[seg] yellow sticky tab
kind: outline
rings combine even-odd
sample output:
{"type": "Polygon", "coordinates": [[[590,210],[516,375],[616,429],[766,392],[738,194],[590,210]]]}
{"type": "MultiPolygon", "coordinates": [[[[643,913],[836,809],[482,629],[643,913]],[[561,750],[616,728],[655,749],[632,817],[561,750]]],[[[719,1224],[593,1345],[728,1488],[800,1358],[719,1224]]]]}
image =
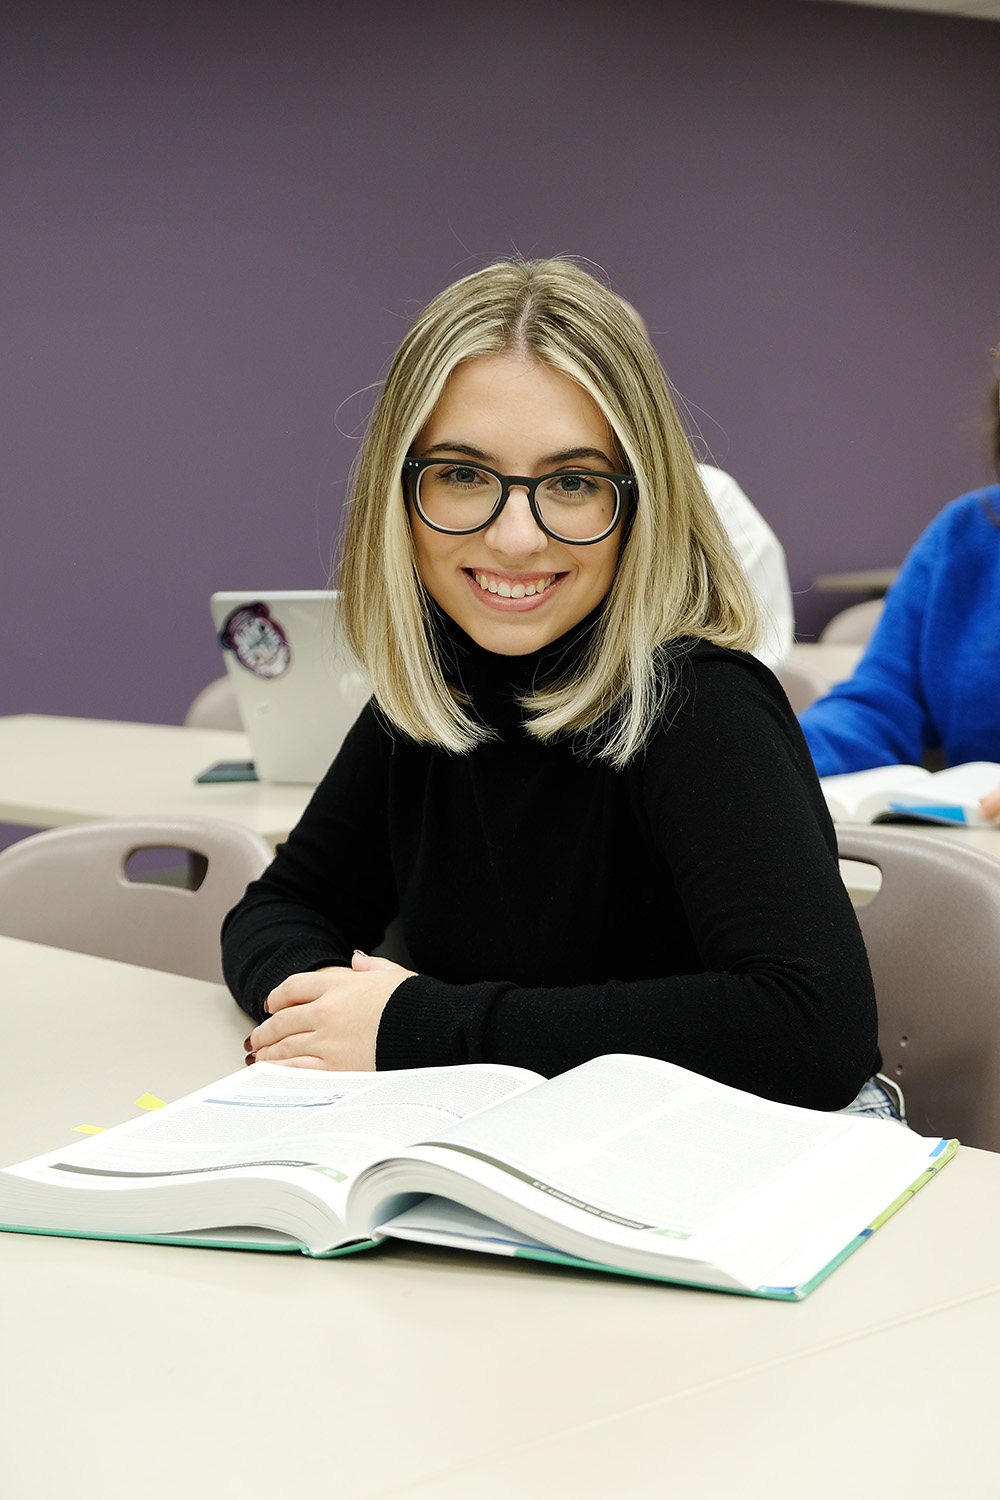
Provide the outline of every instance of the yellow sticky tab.
{"type": "Polygon", "coordinates": [[[153,1110],[164,1106],[167,1102],[149,1093],[145,1093],[138,1098],[133,1102],[140,1108],[146,1110],[153,1110]]]}
{"type": "Polygon", "coordinates": [[[72,1128],[75,1133],[82,1133],[90,1135],[99,1133],[103,1133],[106,1127],[101,1127],[89,1125],[80,1125],[72,1128]]]}

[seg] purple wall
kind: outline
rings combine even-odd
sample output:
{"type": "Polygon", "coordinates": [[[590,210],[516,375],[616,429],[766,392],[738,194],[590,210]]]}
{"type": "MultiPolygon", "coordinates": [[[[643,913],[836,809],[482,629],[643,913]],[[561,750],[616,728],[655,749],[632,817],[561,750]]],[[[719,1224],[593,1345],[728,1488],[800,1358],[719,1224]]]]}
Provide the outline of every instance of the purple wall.
{"type": "MultiPolygon", "coordinates": [[[[347,473],[368,398],[411,313],[448,281],[502,252],[587,255],[642,312],[713,457],[736,475],[785,541],[795,588],[805,591],[816,572],[894,562],[944,501],[989,477],[976,428],[1000,322],[999,24],[784,0],[508,0],[496,8],[439,0],[372,0],[363,7],[309,0],[87,0],[6,0],[0,41],[3,141],[2,279],[4,604],[12,638],[4,655],[0,709],[174,721],[219,666],[206,604],[213,588],[315,587],[325,583],[347,473]]],[[[806,634],[844,601],[803,592],[798,617],[806,634]]]]}

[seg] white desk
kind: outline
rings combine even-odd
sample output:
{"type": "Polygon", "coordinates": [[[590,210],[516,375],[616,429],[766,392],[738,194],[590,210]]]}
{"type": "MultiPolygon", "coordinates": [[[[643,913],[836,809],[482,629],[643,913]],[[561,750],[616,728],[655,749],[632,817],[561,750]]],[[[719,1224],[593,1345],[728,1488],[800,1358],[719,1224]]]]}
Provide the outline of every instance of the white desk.
{"type": "MultiPolygon", "coordinates": [[[[251,759],[247,735],[235,731],[39,715],[0,716],[0,821],[38,828],[134,815],[217,817],[244,824],[275,845],[295,826],[313,789],[307,786],[255,782],[198,784],[195,777],[217,761],[251,759]]],[[[805,644],[793,647],[791,658],[809,662],[832,683],[851,673],[861,648],[805,644]]]]}
{"type": "MultiPolygon", "coordinates": [[[[802,1305],[777,1304],[400,1244],[340,1261],[0,1234],[0,1471],[12,1500],[173,1500],[179,1495],[266,1500],[304,1492],[346,1500],[647,1500],[756,1500],[845,1495],[848,1485],[904,1484],[908,1500],[934,1500],[993,1474],[992,1419],[984,1393],[1000,1341],[1000,1156],[968,1150],[802,1305]]],[[[167,1099],[238,1066],[246,1022],[221,987],[0,938],[0,1014],[8,1063],[0,1104],[0,1159],[5,1162],[70,1141],[74,1124],[110,1125],[136,1112],[132,1101],[146,1091],[167,1099]]]]}
{"type": "Polygon", "coordinates": [[[899,564],[891,566],[821,575],[814,578],[813,587],[821,591],[834,592],[854,592],[863,593],[873,598],[883,597],[899,574],[899,564]]]}
{"type": "Polygon", "coordinates": [[[241,732],[50,716],[23,715],[0,718],[0,821],[43,827],[136,815],[175,817],[198,816],[218,817],[246,825],[275,845],[298,820],[312,790],[308,786],[255,783],[196,784],[195,776],[217,761],[251,759],[247,737],[241,732]]]}
{"type": "Polygon", "coordinates": [[[858,645],[811,643],[794,643],[790,651],[788,660],[811,668],[825,678],[829,687],[850,677],[863,653],[863,647],[858,645]]]}
{"type": "MultiPolygon", "coordinates": [[[[307,786],[255,782],[198,784],[195,777],[217,761],[251,759],[247,735],[236,731],[40,715],[0,716],[0,821],[38,828],[134,815],[218,817],[243,824],[276,845],[297,822],[313,789],[307,786]]],[[[805,644],[793,647],[791,658],[809,662],[832,683],[851,673],[861,648],[805,644]]]]}

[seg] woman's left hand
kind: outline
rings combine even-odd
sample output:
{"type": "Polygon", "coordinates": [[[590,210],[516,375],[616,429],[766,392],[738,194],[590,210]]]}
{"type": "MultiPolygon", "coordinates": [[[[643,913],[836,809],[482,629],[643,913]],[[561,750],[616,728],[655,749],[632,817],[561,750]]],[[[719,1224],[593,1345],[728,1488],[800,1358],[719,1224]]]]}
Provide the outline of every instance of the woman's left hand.
{"type": "Polygon", "coordinates": [[[264,1005],[271,1015],[248,1037],[248,1047],[254,1060],[307,1068],[341,1071],[374,1071],[378,1028],[383,1010],[394,990],[414,972],[383,958],[358,952],[354,956],[351,969],[332,967],[292,975],[270,992],[264,1005]]]}

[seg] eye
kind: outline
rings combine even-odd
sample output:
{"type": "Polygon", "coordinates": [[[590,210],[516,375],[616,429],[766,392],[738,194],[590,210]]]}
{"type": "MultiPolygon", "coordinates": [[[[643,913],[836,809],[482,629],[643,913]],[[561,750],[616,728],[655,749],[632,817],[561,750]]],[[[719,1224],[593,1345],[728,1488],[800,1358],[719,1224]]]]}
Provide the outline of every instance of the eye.
{"type": "Polygon", "coordinates": [[[486,476],[476,467],[469,465],[456,465],[448,466],[442,465],[440,469],[431,470],[437,481],[460,487],[469,487],[482,484],[486,476]]]}
{"type": "Polygon", "coordinates": [[[590,498],[597,492],[600,486],[596,478],[583,472],[575,472],[554,475],[545,483],[545,489],[553,498],[578,500],[590,498]]]}

